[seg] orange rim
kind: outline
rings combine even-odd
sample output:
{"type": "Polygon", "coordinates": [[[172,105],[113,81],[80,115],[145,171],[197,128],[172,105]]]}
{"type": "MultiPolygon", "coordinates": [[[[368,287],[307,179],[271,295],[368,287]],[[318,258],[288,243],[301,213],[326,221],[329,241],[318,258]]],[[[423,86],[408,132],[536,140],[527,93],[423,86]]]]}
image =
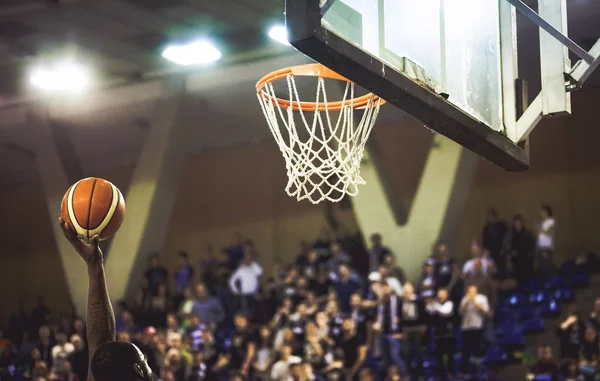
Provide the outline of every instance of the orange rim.
{"type": "Polygon", "coordinates": [[[289,75],[298,76],[323,77],[347,82],[351,81],[328,68],[320,64],[307,64],[284,68],[273,72],[266,75],[257,82],[256,89],[258,94],[283,108],[287,109],[291,106],[293,110],[314,111],[318,109],[339,110],[350,105],[357,109],[366,107],[369,103],[372,96],[375,103],[380,100],[381,105],[386,102],[378,96],[371,93],[352,99],[348,99],[343,101],[325,102],[299,102],[297,101],[291,102],[287,100],[271,96],[264,91],[266,84],[285,78],[289,75]]]}

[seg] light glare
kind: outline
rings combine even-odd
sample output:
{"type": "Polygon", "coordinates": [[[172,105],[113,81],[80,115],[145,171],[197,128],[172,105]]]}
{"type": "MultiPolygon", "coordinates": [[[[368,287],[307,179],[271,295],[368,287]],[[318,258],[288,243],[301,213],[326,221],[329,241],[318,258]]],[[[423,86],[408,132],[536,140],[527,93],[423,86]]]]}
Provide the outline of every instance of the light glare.
{"type": "Polygon", "coordinates": [[[41,90],[48,91],[78,92],[86,88],[89,84],[89,73],[82,67],[74,63],[63,63],[51,68],[38,68],[33,71],[30,77],[30,83],[41,90]]]}
{"type": "Polygon", "coordinates": [[[169,45],[162,53],[163,57],[177,64],[184,66],[209,63],[220,59],[222,55],[220,51],[213,45],[209,42],[204,40],[200,40],[188,44],[180,45],[169,45]]]}
{"type": "Polygon", "coordinates": [[[268,33],[268,36],[272,39],[282,44],[287,45],[291,45],[289,42],[287,30],[285,26],[283,26],[277,25],[279,26],[275,26],[271,27],[268,33]]]}

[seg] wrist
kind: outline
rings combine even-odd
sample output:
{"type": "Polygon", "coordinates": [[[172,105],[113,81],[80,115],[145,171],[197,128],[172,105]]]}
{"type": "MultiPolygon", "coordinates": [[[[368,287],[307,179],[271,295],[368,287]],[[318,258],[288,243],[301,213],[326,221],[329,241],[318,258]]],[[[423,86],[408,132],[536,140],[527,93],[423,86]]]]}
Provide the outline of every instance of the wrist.
{"type": "Polygon", "coordinates": [[[87,267],[88,273],[89,275],[93,275],[104,272],[103,261],[101,260],[99,261],[93,261],[87,262],[87,267]]]}

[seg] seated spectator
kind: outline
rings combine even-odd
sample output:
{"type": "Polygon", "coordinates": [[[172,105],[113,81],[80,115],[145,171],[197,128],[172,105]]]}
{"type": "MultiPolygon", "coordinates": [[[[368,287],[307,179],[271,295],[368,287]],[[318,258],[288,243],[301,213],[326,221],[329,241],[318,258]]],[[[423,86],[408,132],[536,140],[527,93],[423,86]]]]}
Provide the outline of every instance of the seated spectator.
{"type": "Polygon", "coordinates": [[[558,326],[557,331],[560,341],[560,356],[562,360],[569,359],[578,359],[584,336],[585,326],[580,317],[579,312],[576,306],[573,305],[568,307],[568,314],[566,319],[558,326]]]}
{"type": "Polygon", "coordinates": [[[537,360],[536,362],[527,373],[527,380],[531,381],[537,379],[535,378],[542,375],[549,377],[551,381],[558,381],[560,373],[559,368],[556,362],[553,357],[552,347],[548,345],[539,345],[537,352],[537,360]]]}
{"type": "Polygon", "coordinates": [[[489,312],[489,305],[487,297],[479,292],[477,286],[472,285],[467,288],[466,294],[460,304],[460,312],[462,316],[462,321],[461,325],[462,331],[462,346],[463,346],[461,367],[460,371],[463,376],[468,373],[469,365],[472,358],[480,358],[483,356],[482,345],[484,337],[484,325],[486,317],[489,312]]]}

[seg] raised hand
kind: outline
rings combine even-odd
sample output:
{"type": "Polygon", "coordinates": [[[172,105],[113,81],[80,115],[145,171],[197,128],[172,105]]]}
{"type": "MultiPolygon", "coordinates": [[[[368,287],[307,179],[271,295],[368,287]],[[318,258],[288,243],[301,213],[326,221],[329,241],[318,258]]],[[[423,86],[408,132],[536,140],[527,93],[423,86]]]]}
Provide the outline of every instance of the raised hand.
{"type": "Polygon", "coordinates": [[[81,257],[87,264],[102,263],[103,255],[98,245],[99,235],[92,236],[89,242],[85,242],[79,237],[77,235],[62,218],[59,218],[59,223],[67,240],[69,241],[81,257]]]}

